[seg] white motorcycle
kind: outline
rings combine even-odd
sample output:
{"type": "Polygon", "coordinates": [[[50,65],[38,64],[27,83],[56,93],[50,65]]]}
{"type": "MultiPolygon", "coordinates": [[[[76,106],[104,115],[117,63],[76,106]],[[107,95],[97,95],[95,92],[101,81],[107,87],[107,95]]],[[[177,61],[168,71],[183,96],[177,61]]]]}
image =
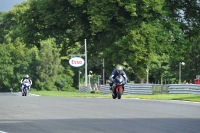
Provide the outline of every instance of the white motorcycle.
{"type": "Polygon", "coordinates": [[[22,96],[27,96],[28,93],[31,85],[30,83],[22,83],[22,96]]]}

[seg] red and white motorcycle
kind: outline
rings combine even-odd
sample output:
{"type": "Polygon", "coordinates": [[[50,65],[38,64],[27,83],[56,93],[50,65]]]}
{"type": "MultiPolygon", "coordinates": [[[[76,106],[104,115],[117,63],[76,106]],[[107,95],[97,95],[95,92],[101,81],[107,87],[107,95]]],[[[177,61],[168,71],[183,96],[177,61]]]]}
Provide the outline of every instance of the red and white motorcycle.
{"type": "Polygon", "coordinates": [[[125,80],[124,77],[122,75],[118,75],[114,80],[114,82],[112,88],[112,98],[114,99],[119,98],[117,99],[121,99],[121,97],[124,91],[124,86],[125,82],[124,84],[125,80]]]}

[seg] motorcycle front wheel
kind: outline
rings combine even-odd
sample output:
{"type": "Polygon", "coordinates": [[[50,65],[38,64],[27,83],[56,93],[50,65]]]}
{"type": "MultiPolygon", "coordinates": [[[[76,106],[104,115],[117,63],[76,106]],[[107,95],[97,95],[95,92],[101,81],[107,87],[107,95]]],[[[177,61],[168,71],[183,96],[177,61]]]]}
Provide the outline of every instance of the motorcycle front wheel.
{"type": "Polygon", "coordinates": [[[119,88],[117,95],[118,99],[121,99],[121,96],[123,92],[123,89],[121,88],[119,88]]]}
{"type": "Polygon", "coordinates": [[[113,99],[116,99],[117,95],[116,97],[116,94],[113,93],[112,96],[113,99]]]}
{"type": "Polygon", "coordinates": [[[23,96],[27,96],[27,90],[24,89],[22,95],[23,96]]]}

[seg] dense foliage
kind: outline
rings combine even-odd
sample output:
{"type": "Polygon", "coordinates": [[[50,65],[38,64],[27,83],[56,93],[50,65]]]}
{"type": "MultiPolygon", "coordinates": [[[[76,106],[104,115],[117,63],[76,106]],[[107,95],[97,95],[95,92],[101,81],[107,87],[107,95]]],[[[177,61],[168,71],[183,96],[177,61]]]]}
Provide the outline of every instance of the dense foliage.
{"type": "MultiPolygon", "coordinates": [[[[146,68],[149,67],[149,82],[154,83],[163,82],[174,83],[178,83],[179,62],[186,62],[182,69],[182,81],[187,80],[193,82],[196,75],[200,75],[200,17],[200,3],[195,0],[123,0],[29,0],[16,6],[8,12],[0,12],[0,27],[1,31],[0,36],[0,91],[7,91],[12,87],[15,91],[19,91],[20,81],[24,74],[29,74],[33,81],[33,88],[40,90],[60,90],[71,91],[77,88],[78,78],[78,71],[84,71],[84,67],[76,68],[71,67],[68,63],[70,53],[80,54],[84,54],[84,39],[87,39],[88,71],[92,70],[94,75],[102,75],[103,68],[102,63],[104,58],[106,80],[117,64],[123,65],[130,81],[138,82],[145,82],[146,78],[146,68]]],[[[80,79],[84,80],[83,72],[80,79]]]]}

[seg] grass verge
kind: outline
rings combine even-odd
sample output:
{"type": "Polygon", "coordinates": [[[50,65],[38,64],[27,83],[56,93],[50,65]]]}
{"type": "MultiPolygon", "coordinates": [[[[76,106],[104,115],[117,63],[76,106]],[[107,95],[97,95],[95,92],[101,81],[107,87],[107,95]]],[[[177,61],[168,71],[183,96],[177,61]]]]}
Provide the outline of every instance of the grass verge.
{"type": "MultiPolygon", "coordinates": [[[[122,95],[122,98],[135,98],[146,99],[163,100],[180,100],[196,102],[200,102],[200,95],[192,94],[158,94],[156,95],[122,95]]],[[[85,92],[87,93],[79,92],[74,92],[56,91],[32,91],[29,93],[36,94],[41,96],[45,96],[62,97],[77,97],[88,98],[86,97],[95,98],[112,98],[111,94],[105,94],[95,93],[91,93],[85,92]]]]}

